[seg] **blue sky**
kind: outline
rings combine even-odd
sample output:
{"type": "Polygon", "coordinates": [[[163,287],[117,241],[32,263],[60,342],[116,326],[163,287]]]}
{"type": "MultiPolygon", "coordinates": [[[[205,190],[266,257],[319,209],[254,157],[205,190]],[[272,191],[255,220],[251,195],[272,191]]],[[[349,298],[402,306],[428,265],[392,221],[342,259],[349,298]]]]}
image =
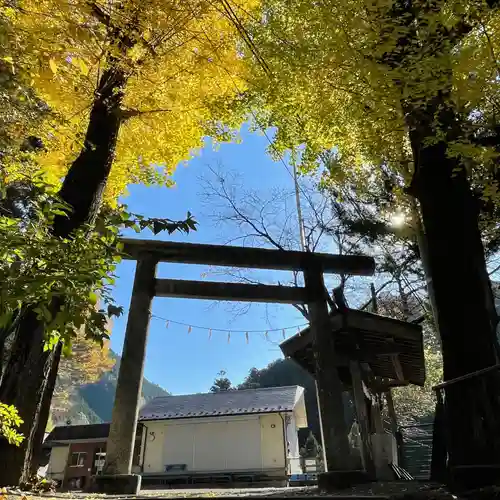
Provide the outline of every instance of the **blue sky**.
{"type": "MultiPolygon", "coordinates": [[[[187,326],[171,323],[166,327],[165,321],[153,318],[150,327],[145,373],[146,377],[174,394],[207,392],[219,370],[225,370],[233,383],[240,383],[252,367],[262,368],[282,355],[277,344],[283,339],[283,332],[269,332],[267,340],[264,333],[249,333],[249,341],[247,345],[244,332],[231,334],[229,341],[227,331],[213,331],[210,340],[208,330],[193,327],[189,334],[187,326]]],[[[130,211],[152,217],[184,218],[188,209],[199,222],[199,230],[188,235],[153,235],[145,230],[140,237],[200,243],[223,243],[220,226],[214,226],[210,209],[199,196],[202,189],[201,176],[207,175],[207,166],[211,165],[239,172],[243,177],[246,188],[259,190],[272,187],[292,188],[292,179],[282,163],[272,161],[266,152],[268,141],[263,135],[242,130],[242,143],[220,145],[216,151],[209,144],[186,166],[179,166],[174,177],[177,184],[174,188],[131,186],[127,197],[123,199],[130,211]]],[[[173,321],[216,329],[241,330],[264,330],[304,324],[304,318],[291,306],[253,304],[246,314],[238,315],[224,303],[188,299],[154,298],[153,314],[173,321]]],[[[127,312],[130,302],[135,263],[125,260],[117,269],[117,282],[114,294],[116,300],[127,312]]],[[[217,276],[205,276],[208,267],[173,264],[161,264],[157,276],[181,279],[225,279],[217,276]]],[[[127,316],[114,320],[111,338],[112,349],[121,353],[127,316]]],[[[287,330],[286,336],[290,336],[298,331],[294,328],[287,330]]],[[[132,231],[125,234],[131,237],[139,237],[132,231]]],[[[232,235],[224,230],[226,239],[232,235]]]]}

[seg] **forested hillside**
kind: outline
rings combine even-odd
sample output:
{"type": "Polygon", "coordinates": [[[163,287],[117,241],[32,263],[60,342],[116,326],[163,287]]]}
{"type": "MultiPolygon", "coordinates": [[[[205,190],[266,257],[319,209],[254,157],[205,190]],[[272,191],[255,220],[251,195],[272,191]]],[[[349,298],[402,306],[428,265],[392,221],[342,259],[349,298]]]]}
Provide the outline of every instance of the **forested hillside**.
{"type": "MultiPolygon", "coordinates": [[[[110,350],[109,355],[114,364],[111,368],[105,371],[95,382],[83,384],[77,379],[59,382],[59,390],[69,395],[67,403],[62,408],[52,407],[52,414],[51,419],[53,425],[65,425],[68,421],[72,424],[97,423],[111,420],[114,399],[120,363],[120,356],[110,350]],[[60,387],[65,384],[72,384],[74,391],[69,387],[60,387]]],[[[144,378],[142,391],[143,403],[159,396],[164,396],[169,393],[159,386],[144,378]]]]}
{"type": "MultiPolygon", "coordinates": [[[[315,382],[312,376],[291,359],[279,359],[272,362],[266,367],[260,370],[256,368],[252,368],[244,382],[237,389],[242,389],[264,387],[274,387],[294,385],[298,385],[304,387],[305,391],[305,401],[309,427],[318,439],[320,438],[320,429],[318,409],[316,395],[315,382]]],[[[351,422],[354,414],[353,405],[349,398],[345,393],[346,421],[351,422]]]]}
{"type": "MultiPolygon", "coordinates": [[[[120,363],[120,357],[112,351],[112,356],[116,361],[114,367],[103,375],[97,382],[83,386],[79,389],[78,393],[80,397],[99,418],[102,421],[110,421],[111,417],[120,363]]],[[[156,397],[168,395],[168,392],[163,389],[159,386],[144,378],[142,392],[143,404],[156,397]]]]}

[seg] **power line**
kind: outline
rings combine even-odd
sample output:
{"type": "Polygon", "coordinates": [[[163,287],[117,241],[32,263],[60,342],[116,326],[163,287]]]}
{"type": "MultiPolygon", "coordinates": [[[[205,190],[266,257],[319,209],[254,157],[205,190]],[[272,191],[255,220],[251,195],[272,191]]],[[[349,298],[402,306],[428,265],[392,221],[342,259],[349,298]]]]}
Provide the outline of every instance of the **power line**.
{"type": "MultiPolygon", "coordinates": [[[[272,74],[270,67],[265,59],[261,54],[252,39],[250,35],[231,6],[228,0],[220,0],[223,6],[227,16],[230,21],[236,28],[238,32],[242,36],[243,40],[254,56],[266,75],[270,78],[272,74]]],[[[291,172],[280,151],[278,151],[275,145],[269,136],[266,130],[259,121],[253,109],[249,109],[253,118],[277,157],[293,180],[296,194],[299,220],[299,227],[302,245],[304,248],[303,222],[301,219],[301,214],[299,190],[307,197],[303,189],[299,184],[295,164],[293,173],[291,172]]],[[[410,290],[410,292],[417,300],[423,307],[423,302],[416,292],[411,288],[406,277],[403,274],[403,279],[410,290]]],[[[223,70],[229,75],[237,92],[242,93],[232,74],[222,65],[223,70]]],[[[319,156],[323,163],[327,165],[328,159],[328,153],[326,150],[321,152],[319,156]]],[[[253,20],[257,21],[252,15],[235,2],[236,7],[241,9],[248,16],[253,20]]],[[[210,38],[204,30],[205,36],[214,49],[216,56],[221,60],[210,38]]],[[[296,116],[296,121],[300,128],[304,128],[304,124],[299,116],[296,116]]]]}
{"type": "MultiPolygon", "coordinates": [[[[224,8],[227,17],[241,35],[245,43],[255,57],[269,79],[272,75],[270,67],[262,56],[245,28],[232,8],[228,0],[220,0],[224,8]]],[[[293,180],[296,193],[300,190],[305,197],[307,195],[299,184],[295,165],[294,168],[294,173],[291,172],[280,151],[278,151],[263,125],[259,121],[256,114],[253,109],[249,110],[256,124],[261,131],[275,154],[293,180]]],[[[214,53],[221,63],[221,67],[229,76],[237,93],[241,94],[242,92],[232,74],[228,71],[219,55],[217,50],[212,41],[203,28],[201,28],[204,35],[214,51],[214,53]]],[[[302,250],[305,250],[305,240],[302,214],[300,204],[300,197],[297,197],[297,210],[299,221],[299,225],[300,241],[302,250]]],[[[245,11],[249,16],[249,13],[245,11]]]]}
{"type": "MultiPolygon", "coordinates": [[[[308,201],[307,194],[298,181],[298,176],[295,161],[293,165],[293,174],[290,170],[282,155],[277,149],[275,145],[268,135],[265,129],[259,121],[252,108],[250,111],[257,125],[264,135],[273,151],[285,168],[292,179],[296,196],[296,200],[300,241],[303,252],[307,250],[306,246],[304,225],[300,200],[300,191],[308,201]]],[[[236,28],[242,37],[244,42],[253,54],[266,75],[270,79],[273,73],[269,65],[253,41],[250,35],[231,6],[229,0],[220,0],[224,7],[228,18],[236,28]]],[[[328,155],[327,151],[322,151],[319,156],[323,163],[326,165],[328,161],[328,155]]],[[[241,7],[238,3],[234,2],[237,8],[239,8],[252,20],[258,22],[250,13],[241,7]]],[[[296,121],[300,128],[305,129],[302,119],[297,114],[296,121]]],[[[241,92],[229,71],[228,73],[234,84],[237,92],[241,92]]],[[[275,38],[283,42],[287,42],[274,33],[275,38]]],[[[210,38],[204,33],[206,38],[210,38]]],[[[226,68],[223,69],[227,72],[226,68]]]]}
{"type": "MultiPolygon", "coordinates": [[[[302,187],[298,182],[298,177],[291,172],[280,151],[278,151],[275,145],[268,135],[266,130],[259,121],[256,114],[251,107],[250,112],[257,125],[267,140],[270,146],[294,182],[294,186],[296,193],[300,190],[307,200],[307,196],[302,187]]],[[[231,80],[235,89],[238,94],[242,93],[235,79],[225,66],[213,42],[207,34],[203,27],[201,27],[204,36],[212,47],[215,55],[221,63],[221,67],[227,74],[231,80]]],[[[229,20],[234,24],[236,19],[238,25],[236,26],[238,31],[243,30],[247,36],[243,38],[246,44],[248,40],[251,45],[250,49],[253,53],[258,50],[243,26],[234,12],[229,5],[234,18],[229,17],[229,20]]],[[[301,246],[305,248],[303,221],[301,217],[300,196],[297,196],[297,207],[299,222],[299,228],[301,239],[301,246]]],[[[259,55],[257,59],[263,68],[268,78],[272,74],[265,60],[259,55]]],[[[328,290],[325,285],[326,296],[329,300],[328,301],[333,310],[334,307],[328,290]]],[[[301,120],[297,117],[298,124],[301,125],[301,120]]],[[[223,2],[227,2],[227,0],[220,0],[223,2]]]]}

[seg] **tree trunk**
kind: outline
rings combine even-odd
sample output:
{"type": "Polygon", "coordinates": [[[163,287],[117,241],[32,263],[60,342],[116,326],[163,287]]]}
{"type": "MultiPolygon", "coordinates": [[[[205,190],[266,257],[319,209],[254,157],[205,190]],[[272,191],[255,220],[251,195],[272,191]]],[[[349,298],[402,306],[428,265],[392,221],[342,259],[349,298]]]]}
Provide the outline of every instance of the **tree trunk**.
{"type": "Polygon", "coordinates": [[[59,194],[74,210],[70,217],[58,216],[55,221],[54,232],[56,236],[66,237],[83,224],[94,222],[99,211],[104,190],[107,182],[114,158],[116,145],[121,122],[120,106],[123,100],[123,93],[127,78],[123,71],[111,68],[103,73],[90,116],[89,124],[86,134],[84,145],[81,152],[68,171],[59,194]]]}
{"type": "Polygon", "coordinates": [[[28,437],[33,426],[33,417],[36,412],[37,404],[44,387],[43,368],[50,353],[43,351],[43,329],[36,319],[36,314],[31,311],[26,311],[14,342],[0,390],[0,401],[15,405],[24,421],[20,428],[20,432],[26,437],[20,447],[11,446],[5,439],[0,439],[0,486],[18,485],[25,455],[28,446],[28,437]]]}
{"type": "Polygon", "coordinates": [[[6,370],[5,369],[10,355],[11,349],[11,345],[15,338],[18,327],[20,323],[21,315],[20,311],[18,311],[13,318],[10,324],[4,328],[0,329],[0,386],[2,381],[3,376],[6,370]]]}
{"type": "MultiPolygon", "coordinates": [[[[458,120],[445,97],[441,94],[425,106],[409,108],[407,113],[411,144],[415,163],[415,172],[412,189],[420,203],[427,244],[429,271],[432,277],[435,302],[439,313],[437,319],[442,345],[444,381],[450,380],[497,363],[497,342],[495,332],[494,300],[489,281],[478,222],[478,208],[472,194],[466,172],[457,159],[447,155],[447,144],[460,136],[456,129],[458,120]],[[436,142],[436,120],[445,137],[436,142]]],[[[500,426],[496,423],[489,436],[482,421],[486,405],[500,416],[499,383],[490,376],[488,391],[479,390],[481,379],[472,379],[445,394],[450,437],[449,460],[451,466],[470,464],[498,464],[497,454],[500,426]]]]}
{"type": "Polygon", "coordinates": [[[430,311],[434,320],[434,329],[437,335],[441,347],[441,340],[439,332],[439,328],[438,313],[437,309],[433,282],[428,263],[428,247],[427,239],[422,224],[420,212],[416,203],[415,199],[411,198],[411,210],[412,216],[415,222],[415,232],[418,246],[426,283],[426,289],[429,300],[430,307],[430,311]]]}
{"type": "Polygon", "coordinates": [[[62,344],[60,341],[54,350],[49,367],[49,372],[46,378],[47,382],[37,409],[39,416],[38,425],[33,427],[29,437],[24,461],[24,465],[20,481],[26,481],[38,472],[40,458],[42,453],[43,440],[49,417],[50,416],[51,402],[57,379],[58,370],[62,352],[62,344]]]}
{"type": "MultiPolygon", "coordinates": [[[[69,217],[56,216],[53,232],[56,237],[68,237],[76,229],[85,223],[92,223],[97,215],[100,207],[104,190],[111,168],[121,121],[120,108],[123,98],[123,92],[127,78],[124,72],[112,66],[102,74],[91,112],[83,149],[70,168],[64,180],[60,193],[61,198],[72,207],[73,211],[69,217]]],[[[5,440],[0,440],[0,469],[0,485],[13,485],[19,482],[22,472],[32,470],[34,453],[41,445],[34,440],[41,440],[47,424],[48,411],[41,412],[42,408],[46,409],[50,402],[42,398],[51,398],[52,394],[47,379],[54,354],[43,351],[44,341],[43,330],[38,322],[34,313],[28,310],[24,315],[6,373],[0,386],[0,401],[15,405],[24,421],[21,429],[26,438],[22,446],[18,448],[8,445],[5,440]]]]}

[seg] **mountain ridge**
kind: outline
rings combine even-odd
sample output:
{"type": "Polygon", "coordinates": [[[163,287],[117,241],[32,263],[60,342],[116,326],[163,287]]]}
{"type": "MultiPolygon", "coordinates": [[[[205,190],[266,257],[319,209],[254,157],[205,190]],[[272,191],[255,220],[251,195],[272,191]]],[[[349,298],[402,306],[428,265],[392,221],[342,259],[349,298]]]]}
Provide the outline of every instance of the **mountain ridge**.
{"type": "MultiPolygon", "coordinates": [[[[75,390],[70,406],[64,414],[58,418],[52,414],[52,422],[56,425],[66,425],[91,424],[111,421],[112,413],[121,358],[118,354],[110,350],[110,355],[115,361],[114,367],[103,373],[97,382],[82,385],[82,386],[75,390]]],[[[142,394],[140,404],[141,406],[148,402],[156,397],[165,396],[169,395],[170,393],[158,385],[149,381],[148,379],[143,378],[142,394]]]]}

